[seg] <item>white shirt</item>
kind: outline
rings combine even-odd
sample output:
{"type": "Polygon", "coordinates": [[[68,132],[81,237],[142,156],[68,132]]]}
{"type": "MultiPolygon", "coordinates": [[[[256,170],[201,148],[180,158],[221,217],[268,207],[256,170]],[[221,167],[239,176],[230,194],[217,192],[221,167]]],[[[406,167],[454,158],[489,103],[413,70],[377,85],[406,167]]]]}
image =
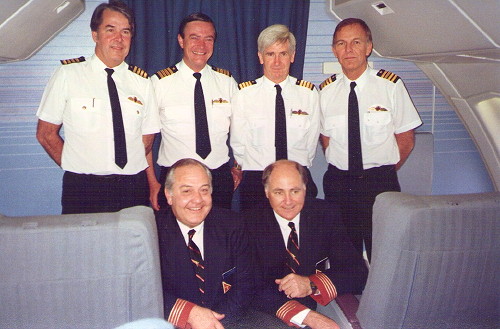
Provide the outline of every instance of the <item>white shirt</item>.
{"type": "MultiPolygon", "coordinates": [[[[400,159],[398,146],[394,134],[402,133],[418,127],[422,122],[403,83],[399,78],[394,82],[388,79],[377,76],[377,70],[367,67],[366,71],[356,80],[355,92],[357,96],[360,115],[360,131],[364,169],[386,165],[396,164],[400,159]]],[[[323,87],[320,91],[321,117],[321,133],[325,136],[330,138],[325,154],[327,161],[339,169],[348,171],[348,101],[351,81],[343,74],[337,74],[335,80],[323,87]]]]}
{"type": "Polygon", "coordinates": [[[200,251],[202,257],[204,260],[204,247],[203,243],[204,233],[204,222],[200,223],[198,226],[192,227],[193,228],[187,226],[181,222],[177,219],[177,222],[181,231],[182,235],[184,238],[187,247],[189,242],[188,232],[193,229],[196,231],[192,238],[193,242],[197,245],[200,251]]]}
{"type": "MultiPolygon", "coordinates": [[[[299,235],[300,227],[300,213],[295,217],[291,220],[285,219],[279,215],[274,211],[273,211],[276,219],[280,227],[284,242],[285,246],[286,246],[288,242],[288,238],[291,231],[291,229],[288,225],[290,222],[294,223],[297,236],[299,240],[298,242],[300,248],[300,233],[299,235]]],[[[310,309],[308,308],[294,315],[289,321],[301,327],[306,327],[302,323],[303,321],[310,311],[310,309]]]]}
{"type": "Polygon", "coordinates": [[[62,153],[62,162],[61,166],[64,170],[76,173],[101,175],[116,174],[135,174],[143,170],[148,166],[142,136],[159,132],[159,120],[156,103],[151,81],[129,70],[129,66],[124,62],[113,68],[114,72],[112,77],[116,85],[120,102],[125,132],[128,162],[123,170],[114,163],[114,148],[112,114],[108,91],[106,65],[94,54],[93,56],[77,63],[63,65],[57,69],[51,78],[44,92],[37,114],[39,119],[57,125],[63,124],[65,140],[62,153]]]}
{"type": "Polygon", "coordinates": [[[201,82],[204,94],[211,147],[211,153],[203,160],[196,152],[195,118],[194,111],[194,89],[196,80],[193,76],[194,72],[182,60],[169,75],[162,74],[165,70],[157,72],[152,78],[160,113],[162,138],[158,158],[158,165],[169,167],[181,158],[193,158],[203,163],[212,169],[218,168],[229,160],[229,150],[227,144],[231,113],[232,113],[231,98],[233,93],[237,88],[236,80],[228,75],[217,71],[207,64],[201,71],[201,82]]]}
{"type": "MultiPolygon", "coordinates": [[[[243,170],[263,170],[266,166],[275,161],[275,108],[276,92],[275,83],[264,77],[255,80],[255,84],[247,83],[247,87],[243,87],[233,96],[233,115],[231,125],[231,145],[236,161],[241,165],[243,170]]],[[[317,90],[311,83],[305,82],[301,85],[296,84],[297,78],[289,76],[279,84],[282,88],[282,96],[284,101],[286,116],[288,160],[293,160],[304,166],[310,167],[315,154],[319,136],[320,122],[319,98],[317,90]]]]}

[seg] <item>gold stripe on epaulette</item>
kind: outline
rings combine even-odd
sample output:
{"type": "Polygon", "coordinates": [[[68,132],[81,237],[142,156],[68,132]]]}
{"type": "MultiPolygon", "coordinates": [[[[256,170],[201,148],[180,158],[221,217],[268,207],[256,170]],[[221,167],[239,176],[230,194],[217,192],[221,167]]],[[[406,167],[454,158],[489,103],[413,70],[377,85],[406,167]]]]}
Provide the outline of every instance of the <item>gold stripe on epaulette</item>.
{"type": "Polygon", "coordinates": [[[381,77],[390,81],[394,83],[396,83],[400,78],[399,76],[389,71],[387,71],[382,69],[378,71],[377,76],[381,77]]]}
{"type": "Polygon", "coordinates": [[[320,91],[321,90],[328,85],[334,82],[335,80],[336,82],[336,74],[334,74],[322,82],[319,86],[320,91]]]}
{"type": "Polygon", "coordinates": [[[147,72],[142,69],[138,67],[133,65],[129,65],[129,70],[135,73],[144,78],[148,78],[148,76],[147,72]]]}
{"type": "Polygon", "coordinates": [[[238,85],[238,87],[240,90],[249,86],[254,85],[257,83],[255,80],[253,80],[249,81],[243,82],[238,85]]]}
{"type": "Polygon", "coordinates": [[[315,86],[314,85],[314,84],[308,81],[304,80],[297,80],[296,85],[297,85],[313,90],[315,86]]]}
{"type": "Polygon", "coordinates": [[[230,77],[232,76],[229,70],[224,69],[213,66],[212,65],[212,69],[217,72],[228,76],[230,77]]]}
{"type": "Polygon", "coordinates": [[[60,60],[61,64],[64,65],[75,63],[85,62],[85,60],[86,60],[84,56],[80,56],[82,57],[70,59],[60,60]]]}
{"type": "Polygon", "coordinates": [[[165,69],[163,69],[155,73],[156,76],[160,79],[161,79],[168,76],[173,74],[177,72],[178,70],[176,66],[172,66],[165,69]]]}

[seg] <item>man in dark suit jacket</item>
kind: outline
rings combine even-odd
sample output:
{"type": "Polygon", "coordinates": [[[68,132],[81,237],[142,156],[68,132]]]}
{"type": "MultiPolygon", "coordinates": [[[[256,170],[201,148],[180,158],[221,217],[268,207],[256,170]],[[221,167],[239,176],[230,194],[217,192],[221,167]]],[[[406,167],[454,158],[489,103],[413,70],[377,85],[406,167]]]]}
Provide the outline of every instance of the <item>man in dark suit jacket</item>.
{"type": "Polygon", "coordinates": [[[251,255],[248,244],[248,237],[244,234],[243,225],[237,214],[228,210],[212,208],[211,190],[212,191],[210,170],[204,164],[192,159],[183,159],[174,164],[167,175],[165,193],[170,207],[159,214],[157,218],[165,314],[168,321],[181,328],[223,328],[224,323],[235,321],[252,298],[253,288],[253,279],[251,255]],[[191,254],[191,250],[198,253],[199,259],[191,254]],[[194,235],[187,233],[195,230],[194,235]]]}
{"type": "Polygon", "coordinates": [[[322,200],[305,198],[306,193],[307,175],[298,163],[286,160],[280,160],[268,166],[263,172],[263,181],[266,195],[269,200],[270,207],[249,212],[246,221],[259,271],[256,301],[257,308],[273,314],[289,325],[306,325],[312,328],[338,328],[334,321],[315,311],[317,303],[326,305],[338,295],[346,293],[361,294],[367,278],[367,268],[362,258],[355,250],[346,233],[337,209],[334,205],[322,200]],[[297,236],[293,237],[292,229],[289,225],[290,221],[294,223],[297,236]],[[299,249],[295,249],[288,240],[293,238],[299,249]]]}

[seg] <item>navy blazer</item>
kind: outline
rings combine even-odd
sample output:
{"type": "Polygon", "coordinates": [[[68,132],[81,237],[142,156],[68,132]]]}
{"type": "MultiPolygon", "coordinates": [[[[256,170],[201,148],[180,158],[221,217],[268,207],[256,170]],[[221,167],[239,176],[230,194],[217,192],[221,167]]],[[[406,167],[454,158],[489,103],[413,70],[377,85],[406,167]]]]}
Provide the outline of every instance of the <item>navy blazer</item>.
{"type": "MultiPolygon", "coordinates": [[[[334,286],[338,295],[347,293],[360,294],[366,282],[368,272],[364,261],[354,248],[346,232],[337,207],[329,202],[317,199],[307,199],[300,215],[299,238],[299,251],[297,257],[300,263],[296,274],[307,276],[315,275],[317,270],[325,274],[334,286]],[[330,265],[327,270],[326,266],[328,259],[330,265]]],[[[257,308],[275,314],[278,309],[289,300],[283,292],[279,292],[275,279],[282,278],[290,273],[289,269],[285,265],[287,257],[286,246],[278,223],[271,207],[268,206],[262,209],[250,211],[245,214],[247,227],[250,234],[252,248],[258,267],[257,308]]],[[[302,298],[296,298],[295,300],[311,309],[316,309],[316,301],[310,296],[302,298]]]]}
{"type": "Polygon", "coordinates": [[[253,281],[254,277],[250,251],[248,243],[248,237],[244,232],[243,225],[240,215],[225,209],[212,208],[204,222],[204,242],[205,288],[205,304],[202,304],[201,297],[187,246],[175,217],[170,209],[159,214],[157,219],[165,314],[167,319],[178,298],[182,299],[217,312],[226,314],[228,319],[234,316],[239,316],[251,300],[253,292],[253,281]],[[232,286],[225,294],[222,281],[232,286]]]}

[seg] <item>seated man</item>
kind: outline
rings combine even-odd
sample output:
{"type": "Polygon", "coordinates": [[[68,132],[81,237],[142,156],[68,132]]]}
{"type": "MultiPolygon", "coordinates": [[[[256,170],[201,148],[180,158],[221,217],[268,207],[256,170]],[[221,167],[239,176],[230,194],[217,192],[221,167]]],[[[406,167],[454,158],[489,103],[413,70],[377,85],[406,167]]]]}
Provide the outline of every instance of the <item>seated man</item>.
{"type": "Polygon", "coordinates": [[[356,252],[345,231],[337,208],[328,202],[317,199],[306,199],[307,174],[300,164],[292,161],[280,160],[266,167],[262,179],[270,206],[246,213],[248,217],[246,221],[255,258],[258,265],[258,284],[256,288],[256,308],[271,313],[290,325],[302,326],[306,325],[312,328],[339,328],[334,321],[315,311],[317,303],[326,305],[338,295],[348,293],[361,294],[367,278],[367,269],[363,260],[356,252]]]}
{"type": "Polygon", "coordinates": [[[166,319],[177,327],[184,328],[222,328],[225,323],[238,322],[238,317],[252,298],[253,284],[252,264],[247,234],[245,235],[239,215],[225,209],[212,208],[212,186],[210,169],[194,159],[181,159],[172,166],[166,178],[165,193],[170,208],[162,210],[157,217],[165,313],[166,319]]]}

